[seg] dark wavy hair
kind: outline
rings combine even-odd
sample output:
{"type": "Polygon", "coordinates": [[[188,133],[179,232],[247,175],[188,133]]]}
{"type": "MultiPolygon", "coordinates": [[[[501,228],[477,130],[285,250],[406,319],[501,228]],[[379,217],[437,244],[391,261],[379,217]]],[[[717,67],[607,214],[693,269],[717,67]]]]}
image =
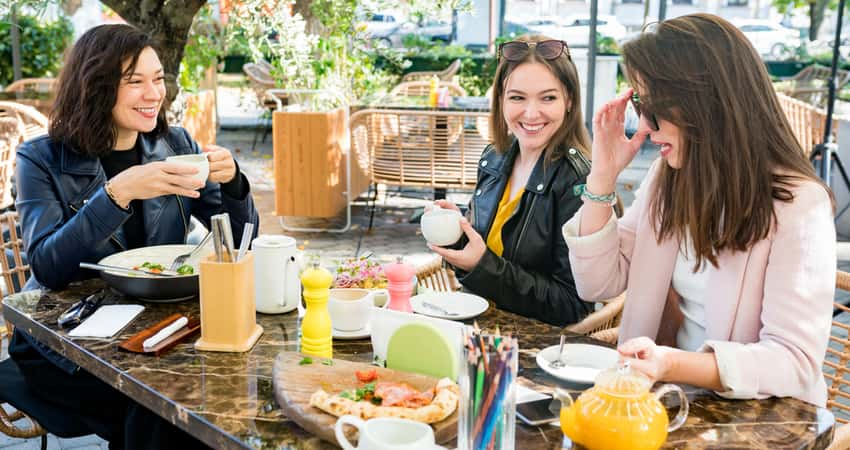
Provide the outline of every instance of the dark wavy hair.
{"type": "MultiPolygon", "coordinates": [[[[58,83],[58,92],[50,114],[49,137],[67,144],[76,152],[93,157],[100,157],[112,151],[117,138],[112,113],[121,80],[134,72],[140,53],[147,47],[155,48],[155,43],[149,35],[132,26],[123,24],[111,24],[94,27],[81,36],[67,56],[58,83]],[[122,73],[122,66],[129,58],[129,66],[122,73]]],[[[164,108],[160,109],[156,127],[149,134],[161,137],[168,129],[164,108]]]]}
{"type": "Polygon", "coordinates": [[[707,261],[716,266],[718,255],[723,251],[742,251],[768,236],[775,223],[774,201],[792,202],[794,187],[804,180],[816,182],[832,195],[828,187],[821,182],[793,133],[760,57],[743,33],[725,19],[709,14],[692,14],[660,22],[622,47],[623,62],[630,83],[641,91],[641,102],[646,104],[646,110],[680,128],[682,136],[681,149],[682,167],[675,170],[662,163],[649,205],[651,221],[655,226],[658,241],[674,236],[681,238],[691,235],[698,267],[707,261]]]}
{"type": "MultiPolygon", "coordinates": [[[[536,51],[529,51],[525,57],[519,61],[512,61],[502,58],[497,67],[493,85],[490,125],[494,147],[500,153],[508,150],[513,140],[504,118],[503,109],[505,89],[508,78],[515,69],[524,63],[539,63],[546,67],[562,85],[569,102],[565,102],[564,121],[545,148],[546,161],[553,161],[563,156],[570,147],[578,148],[589,160],[591,145],[590,137],[583,123],[579,79],[576,68],[567,51],[554,60],[546,60],[538,56],[536,51]],[[565,104],[571,103],[571,107],[565,104]]],[[[524,35],[515,40],[527,42],[539,42],[552,39],[541,35],[524,35]]]]}

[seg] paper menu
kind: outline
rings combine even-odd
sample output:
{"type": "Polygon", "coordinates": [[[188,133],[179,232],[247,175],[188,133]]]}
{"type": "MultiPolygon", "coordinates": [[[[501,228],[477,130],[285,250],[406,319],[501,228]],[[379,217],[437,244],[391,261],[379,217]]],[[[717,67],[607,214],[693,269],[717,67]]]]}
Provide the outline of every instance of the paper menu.
{"type": "Polygon", "coordinates": [[[86,338],[108,338],[114,336],[130,323],[136,316],[144,310],[144,306],[140,305],[104,305],[99,308],[90,316],[79,325],[68,333],[69,337],[86,338]]]}

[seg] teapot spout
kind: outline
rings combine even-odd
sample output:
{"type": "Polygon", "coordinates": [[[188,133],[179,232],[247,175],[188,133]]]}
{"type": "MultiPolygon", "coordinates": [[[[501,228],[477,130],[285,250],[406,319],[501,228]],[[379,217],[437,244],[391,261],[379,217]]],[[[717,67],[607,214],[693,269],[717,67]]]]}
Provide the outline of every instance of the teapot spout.
{"type": "Polygon", "coordinates": [[[581,441],[581,436],[578,422],[576,418],[575,404],[568,392],[557,388],[554,393],[554,398],[560,401],[560,423],[562,432],[574,442],[579,444],[581,441]]]}

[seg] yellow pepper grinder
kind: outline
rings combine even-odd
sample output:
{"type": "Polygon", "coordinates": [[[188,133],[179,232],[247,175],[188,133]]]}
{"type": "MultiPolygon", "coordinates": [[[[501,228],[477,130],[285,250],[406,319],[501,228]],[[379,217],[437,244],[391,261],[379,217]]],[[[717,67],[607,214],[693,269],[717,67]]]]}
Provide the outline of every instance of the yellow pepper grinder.
{"type": "Polygon", "coordinates": [[[314,264],[302,273],[301,282],[304,287],[303,293],[306,304],[306,311],[301,324],[301,352],[318,357],[332,358],[332,328],[330,316],[327,308],[329,299],[329,289],[332,282],[332,277],[329,271],[314,264]]]}

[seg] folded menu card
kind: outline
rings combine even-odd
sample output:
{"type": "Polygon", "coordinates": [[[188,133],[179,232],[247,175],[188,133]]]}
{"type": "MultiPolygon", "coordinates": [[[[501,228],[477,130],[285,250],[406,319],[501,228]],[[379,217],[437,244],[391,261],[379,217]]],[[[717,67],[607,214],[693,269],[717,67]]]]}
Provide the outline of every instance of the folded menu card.
{"type": "Polygon", "coordinates": [[[89,317],[78,326],[69,332],[69,337],[92,338],[108,338],[117,334],[139,314],[144,310],[144,306],[140,305],[106,305],[100,307],[89,317]]]}

